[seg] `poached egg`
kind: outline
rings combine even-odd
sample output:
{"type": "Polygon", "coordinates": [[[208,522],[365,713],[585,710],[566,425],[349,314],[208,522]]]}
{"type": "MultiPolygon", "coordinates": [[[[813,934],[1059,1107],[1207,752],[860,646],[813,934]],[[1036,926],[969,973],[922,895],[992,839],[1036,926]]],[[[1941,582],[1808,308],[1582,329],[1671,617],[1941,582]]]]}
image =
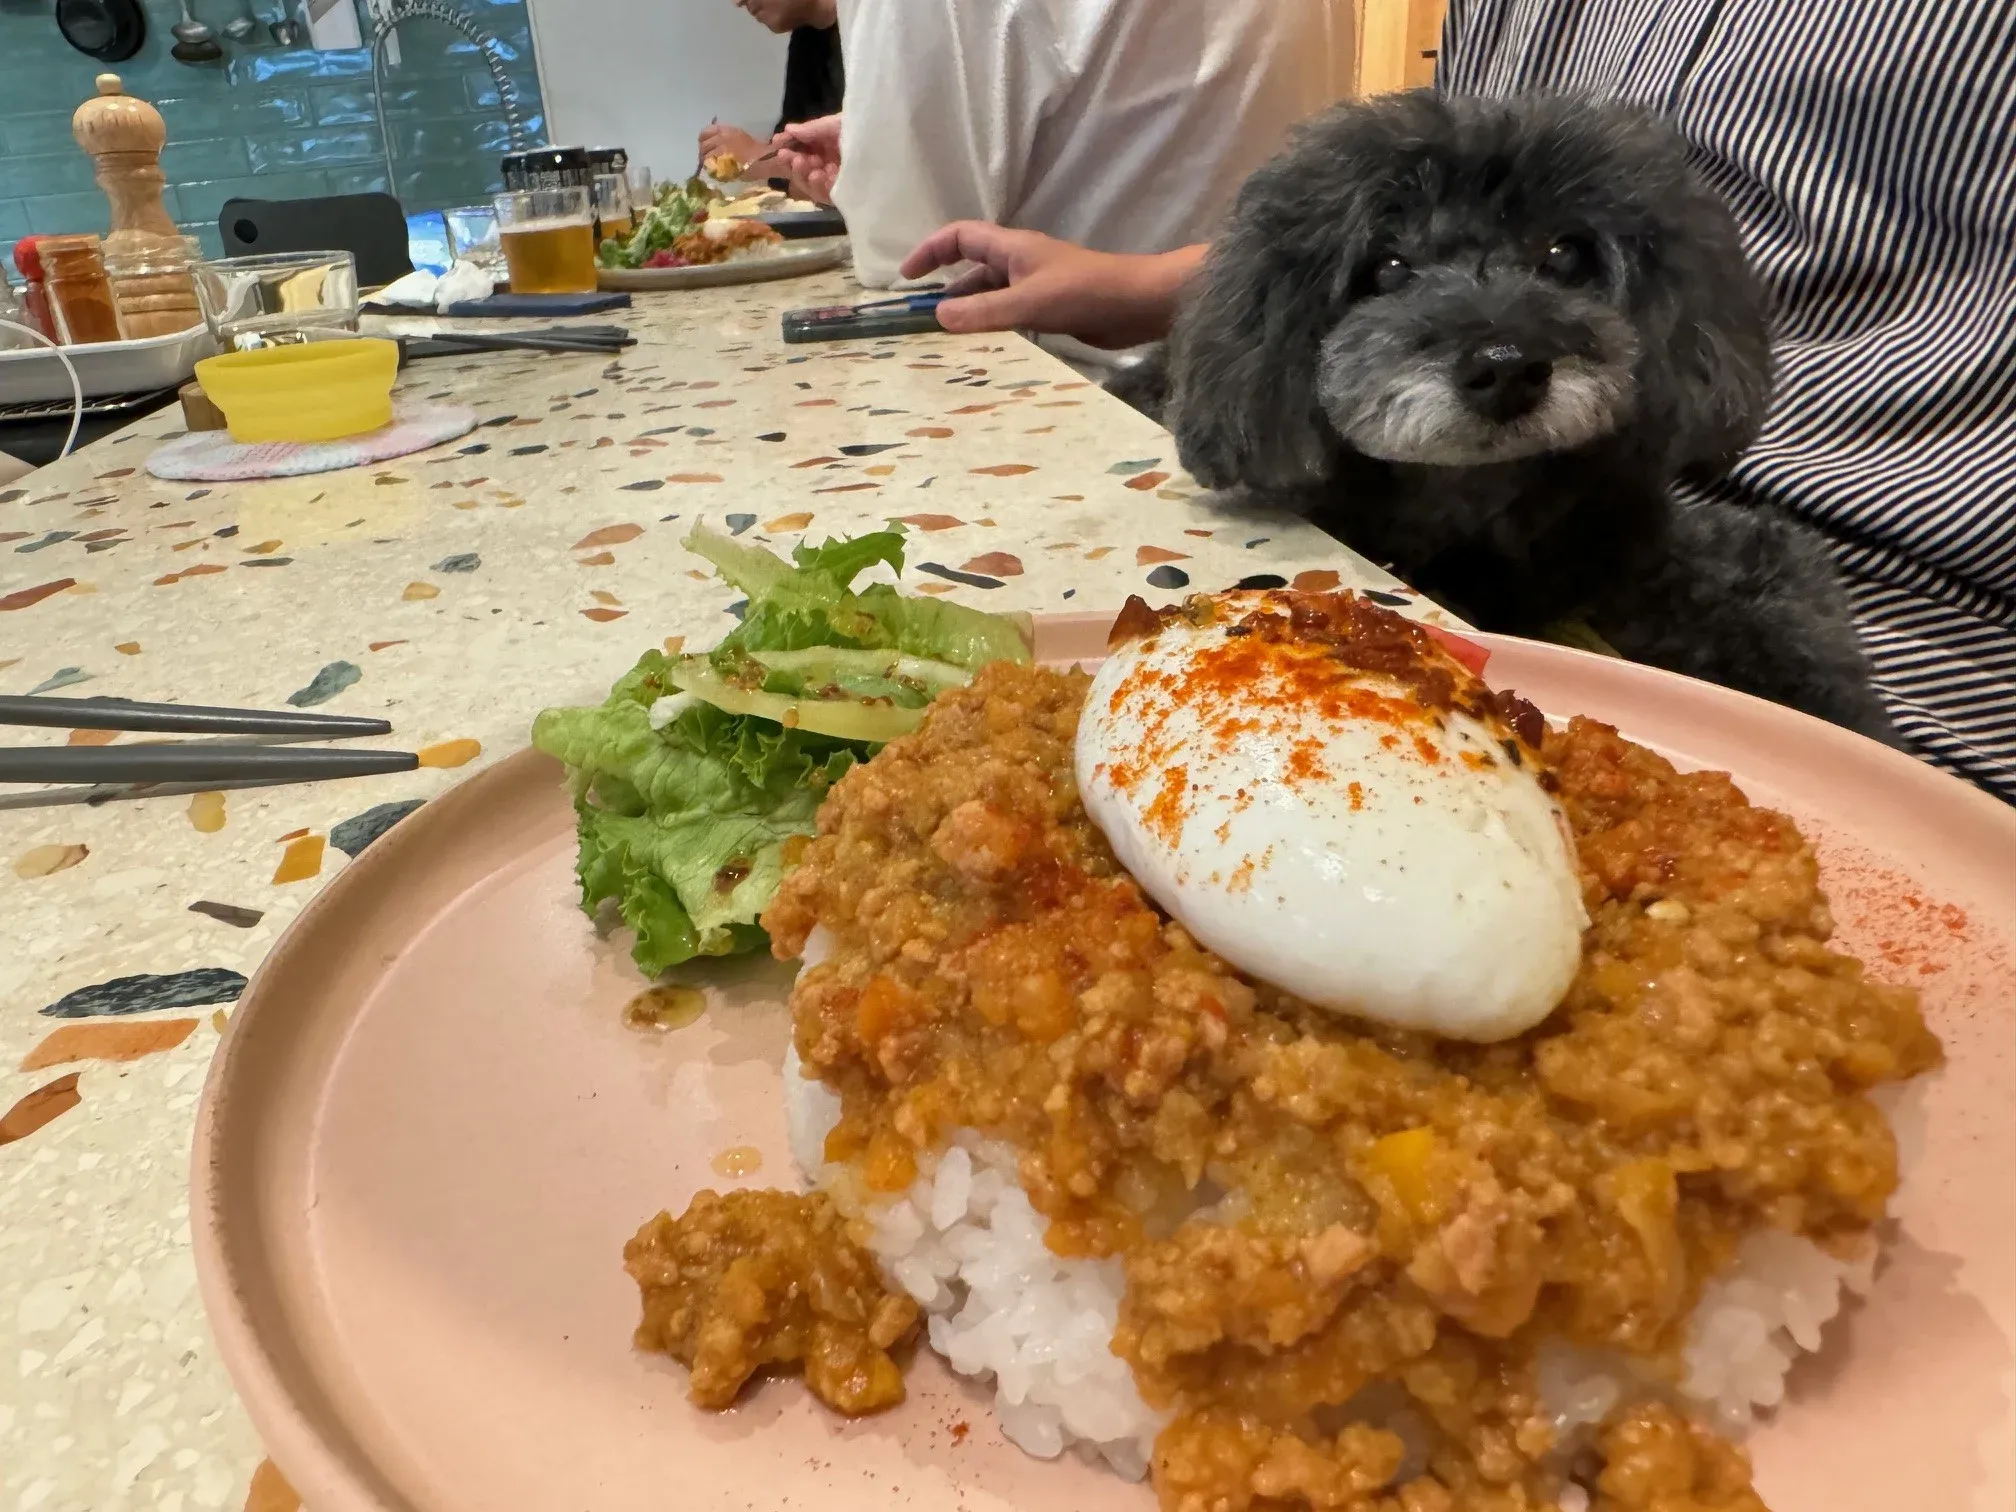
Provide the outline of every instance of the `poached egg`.
{"type": "Polygon", "coordinates": [[[1326,1010],[1453,1039],[1490,1042],[1515,1036],[1544,1019],[1562,999],[1580,963],[1585,914],[1567,817],[1549,792],[1538,712],[1511,695],[1498,695],[1423,628],[1353,595],[1264,590],[1195,597],[1160,613],[1133,598],[1113,629],[1111,654],[1096,673],[1077,732],[1074,763],[1083,803],[1129,874],[1203,945],[1246,973],[1326,1010]]]}

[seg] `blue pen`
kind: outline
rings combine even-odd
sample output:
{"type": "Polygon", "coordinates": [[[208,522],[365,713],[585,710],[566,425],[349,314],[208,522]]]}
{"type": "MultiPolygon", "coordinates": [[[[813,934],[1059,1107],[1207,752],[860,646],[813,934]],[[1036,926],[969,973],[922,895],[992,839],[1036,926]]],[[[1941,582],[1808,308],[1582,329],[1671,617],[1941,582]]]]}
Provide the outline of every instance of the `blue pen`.
{"type": "Polygon", "coordinates": [[[876,338],[928,332],[937,329],[937,310],[949,291],[941,287],[917,290],[856,306],[838,306],[788,311],[783,316],[783,339],[788,343],[815,341],[876,338]]]}
{"type": "Polygon", "coordinates": [[[914,293],[862,304],[852,307],[857,313],[886,310],[903,310],[909,312],[927,312],[936,310],[949,291],[941,286],[918,291],[914,293]]]}

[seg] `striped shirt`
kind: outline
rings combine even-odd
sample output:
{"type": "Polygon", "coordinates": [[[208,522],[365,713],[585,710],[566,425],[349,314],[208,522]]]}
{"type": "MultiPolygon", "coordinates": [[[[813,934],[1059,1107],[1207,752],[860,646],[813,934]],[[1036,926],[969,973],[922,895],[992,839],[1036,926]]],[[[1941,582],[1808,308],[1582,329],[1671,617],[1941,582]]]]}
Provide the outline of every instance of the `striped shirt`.
{"type": "Polygon", "coordinates": [[[1455,94],[1579,91],[1648,105],[1666,115],[1690,142],[1697,167],[1729,203],[1774,300],[1779,387],[1761,438],[1711,494],[1730,501],[1784,507],[1825,534],[1845,575],[1862,635],[1897,726],[1919,751],[2016,803],[2016,3],[1983,0],[1449,0],[1438,85],[1455,94]]]}

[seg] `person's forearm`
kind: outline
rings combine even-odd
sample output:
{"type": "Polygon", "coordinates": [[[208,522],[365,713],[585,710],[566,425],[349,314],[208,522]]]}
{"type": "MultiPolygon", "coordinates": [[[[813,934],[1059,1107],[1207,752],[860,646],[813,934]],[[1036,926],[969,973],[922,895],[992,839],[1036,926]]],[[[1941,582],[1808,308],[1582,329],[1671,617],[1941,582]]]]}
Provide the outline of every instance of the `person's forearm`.
{"type": "MultiPolygon", "coordinates": [[[[1010,229],[982,220],[948,224],[912,250],[899,269],[903,277],[919,278],[938,269],[973,263],[938,309],[940,325],[956,333],[1017,329],[1071,337],[1099,347],[1122,350],[1168,337],[1187,287],[1205,261],[1207,246],[1200,244],[1161,254],[1123,254],[1092,251],[1033,231],[1010,229]]],[[[862,266],[857,242],[857,276],[862,266]]]]}
{"type": "Polygon", "coordinates": [[[1197,244],[1166,253],[1123,258],[1124,273],[1122,299],[1131,311],[1131,318],[1119,323],[1125,335],[1134,339],[1126,344],[1166,337],[1177,316],[1185,290],[1203,264],[1209,244],[1197,244]]]}
{"type": "Polygon", "coordinates": [[[1167,309],[1172,320],[1185,288],[1203,264],[1208,251],[1208,243],[1200,243],[1144,259],[1144,297],[1167,309]]]}

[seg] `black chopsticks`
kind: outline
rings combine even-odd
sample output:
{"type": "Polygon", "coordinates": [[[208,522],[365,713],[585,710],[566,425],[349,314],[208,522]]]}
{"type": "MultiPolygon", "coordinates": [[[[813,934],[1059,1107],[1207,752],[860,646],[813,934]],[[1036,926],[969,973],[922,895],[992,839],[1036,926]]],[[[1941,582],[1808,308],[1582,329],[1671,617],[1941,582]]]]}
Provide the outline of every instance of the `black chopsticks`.
{"type": "Polygon", "coordinates": [[[0,750],[0,782],[37,783],[290,782],[301,782],[409,771],[419,766],[414,753],[263,746],[163,746],[144,746],[0,750]]]}
{"type": "Polygon", "coordinates": [[[218,734],[267,734],[336,739],[389,734],[392,726],[384,720],[298,711],[254,711],[206,706],[144,703],[118,698],[65,699],[42,696],[0,696],[0,725],[108,729],[125,731],[218,734]]]}
{"type": "MultiPolygon", "coordinates": [[[[320,780],[415,770],[419,763],[415,753],[372,750],[346,750],[251,744],[165,743],[118,746],[0,748],[0,783],[277,783],[320,780]]],[[[143,703],[114,698],[66,699],[32,696],[0,697],[0,724],[166,733],[261,735],[301,740],[343,739],[390,734],[391,726],[384,720],[294,711],[258,711],[203,706],[143,703]]]]}
{"type": "Polygon", "coordinates": [[[400,345],[407,361],[430,357],[467,355],[478,352],[523,350],[568,353],[613,354],[636,345],[636,338],[622,326],[573,326],[523,332],[496,333],[457,329],[444,331],[430,336],[401,338],[400,345]]]}

